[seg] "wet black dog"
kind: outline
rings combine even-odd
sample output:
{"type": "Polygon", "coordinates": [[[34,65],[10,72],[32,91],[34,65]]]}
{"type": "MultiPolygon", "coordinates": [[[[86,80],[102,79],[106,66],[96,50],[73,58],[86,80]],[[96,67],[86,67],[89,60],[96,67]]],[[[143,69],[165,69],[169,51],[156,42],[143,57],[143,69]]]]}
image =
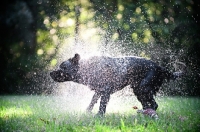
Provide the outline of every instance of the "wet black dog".
{"type": "Polygon", "coordinates": [[[91,90],[96,91],[86,111],[91,111],[94,105],[101,96],[100,106],[98,114],[103,115],[106,111],[106,106],[109,100],[111,94],[115,92],[124,88],[125,86],[130,85],[138,99],[141,103],[144,109],[151,109],[156,110],[158,106],[153,97],[159,89],[165,79],[170,80],[182,76],[182,72],[176,72],[172,73],[168,71],[164,68],[160,66],[153,62],[153,61],[138,57],[127,57],[115,58],[103,56],[97,56],[84,60],[80,59],[80,55],[75,53],[75,56],[64,62],[60,65],[59,69],[51,72],[50,75],[54,81],[59,82],[72,81],[81,84],[89,86],[91,90]]]}

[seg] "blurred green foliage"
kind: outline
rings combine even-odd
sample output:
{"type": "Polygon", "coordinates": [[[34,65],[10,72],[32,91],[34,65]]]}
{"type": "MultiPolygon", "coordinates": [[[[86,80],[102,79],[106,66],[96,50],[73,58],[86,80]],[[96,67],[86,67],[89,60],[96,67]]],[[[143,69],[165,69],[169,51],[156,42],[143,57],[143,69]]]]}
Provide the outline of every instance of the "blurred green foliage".
{"type": "Polygon", "coordinates": [[[45,92],[50,93],[54,87],[48,75],[48,70],[54,68],[61,60],[60,54],[64,54],[64,52],[73,52],[70,47],[73,47],[72,43],[89,42],[88,46],[95,47],[100,45],[112,53],[116,46],[122,55],[133,55],[142,56],[153,60],[172,71],[181,70],[183,69],[179,62],[187,64],[187,74],[180,85],[181,89],[173,91],[169,94],[181,94],[180,90],[190,95],[200,95],[199,83],[200,75],[200,54],[199,17],[198,10],[200,5],[198,0],[169,0],[171,1],[163,0],[94,0],[8,0],[0,5],[0,35],[1,45],[0,49],[1,65],[1,93],[41,93],[45,92]]]}

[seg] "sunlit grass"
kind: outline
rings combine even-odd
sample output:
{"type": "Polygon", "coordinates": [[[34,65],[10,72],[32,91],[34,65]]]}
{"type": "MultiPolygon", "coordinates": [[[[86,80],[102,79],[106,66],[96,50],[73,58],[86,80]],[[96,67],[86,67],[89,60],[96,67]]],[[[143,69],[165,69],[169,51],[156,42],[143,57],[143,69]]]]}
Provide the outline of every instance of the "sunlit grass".
{"type": "MultiPolygon", "coordinates": [[[[196,132],[200,130],[200,102],[199,98],[181,97],[157,97],[156,100],[158,101],[159,107],[158,111],[159,119],[157,120],[136,113],[136,110],[132,109],[132,105],[137,105],[140,109],[141,107],[134,96],[126,97],[112,97],[108,105],[108,111],[104,118],[95,117],[94,114],[88,114],[84,112],[81,105],[82,101],[81,98],[84,100],[85,97],[77,97],[71,98],[72,97],[49,96],[0,96],[0,125],[1,131],[42,131],[54,132],[61,131],[65,132],[68,131],[83,131],[90,132],[88,131],[101,132],[108,132],[112,131],[116,132],[149,131],[175,131],[173,132],[182,131],[191,131],[196,132]]],[[[95,114],[98,108],[97,105],[94,112],[95,114]]],[[[86,98],[86,102],[88,102],[86,98]]]]}
{"type": "Polygon", "coordinates": [[[32,114],[31,110],[27,109],[23,110],[25,109],[13,107],[9,108],[6,108],[2,107],[0,115],[0,118],[8,118],[13,116],[18,117],[25,117],[32,114]]]}

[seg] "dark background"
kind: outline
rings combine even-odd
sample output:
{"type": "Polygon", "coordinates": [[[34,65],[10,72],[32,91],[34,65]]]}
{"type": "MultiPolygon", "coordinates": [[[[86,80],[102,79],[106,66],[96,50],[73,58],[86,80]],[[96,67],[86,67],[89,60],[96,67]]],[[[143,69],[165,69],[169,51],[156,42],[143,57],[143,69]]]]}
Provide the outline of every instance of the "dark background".
{"type": "Polygon", "coordinates": [[[200,27],[200,16],[199,11],[200,7],[199,0],[122,0],[59,0],[8,0],[0,3],[0,62],[1,65],[0,72],[1,77],[0,82],[1,89],[0,94],[34,94],[51,93],[54,87],[53,83],[48,76],[49,69],[53,68],[56,64],[56,57],[58,50],[62,44],[65,37],[70,36],[75,36],[75,43],[79,41],[79,37],[82,31],[81,27],[90,28],[92,22],[92,26],[100,28],[104,32],[99,34],[100,38],[105,44],[105,46],[112,45],[113,47],[120,45],[122,54],[130,53],[136,55],[150,58],[156,62],[172,71],[184,69],[179,63],[184,63],[187,67],[185,77],[180,81],[174,83],[177,85],[164,85],[163,89],[171,95],[183,95],[200,96],[200,90],[200,27]],[[74,24],[64,26],[62,22],[67,23],[67,20],[73,20],[74,24]],[[177,87],[178,89],[169,90],[169,87],[177,87]],[[115,43],[110,44],[111,41],[115,43]],[[55,28],[56,32],[53,32],[55,28]]]}

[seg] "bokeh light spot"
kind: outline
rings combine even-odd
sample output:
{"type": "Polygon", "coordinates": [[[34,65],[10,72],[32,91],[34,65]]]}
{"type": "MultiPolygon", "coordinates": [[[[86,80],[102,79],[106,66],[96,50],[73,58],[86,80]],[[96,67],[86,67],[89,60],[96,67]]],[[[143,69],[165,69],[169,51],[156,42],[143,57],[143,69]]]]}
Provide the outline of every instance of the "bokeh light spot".
{"type": "Polygon", "coordinates": [[[45,52],[41,49],[38,49],[37,52],[38,55],[41,55],[45,52]]]}
{"type": "Polygon", "coordinates": [[[136,8],[136,13],[139,14],[141,13],[141,8],[139,7],[136,8]]]}
{"type": "Polygon", "coordinates": [[[51,62],[51,66],[55,66],[57,64],[57,60],[56,59],[52,59],[51,62]]]}
{"type": "Polygon", "coordinates": [[[133,33],[132,36],[132,38],[136,40],[138,36],[137,33],[133,33]]]}

